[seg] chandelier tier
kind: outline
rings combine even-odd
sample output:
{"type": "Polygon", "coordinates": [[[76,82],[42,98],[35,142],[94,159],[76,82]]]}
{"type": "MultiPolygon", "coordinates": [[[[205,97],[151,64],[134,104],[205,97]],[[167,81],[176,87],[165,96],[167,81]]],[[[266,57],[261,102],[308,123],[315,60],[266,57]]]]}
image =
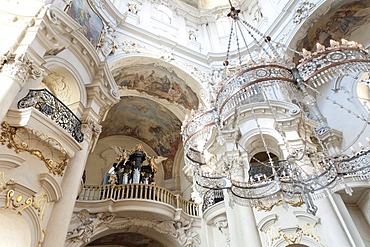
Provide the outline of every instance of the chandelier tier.
{"type": "Polygon", "coordinates": [[[325,117],[321,114],[313,94],[319,94],[339,110],[352,115],[364,123],[365,127],[352,143],[364,136],[369,124],[369,117],[356,113],[320,92],[319,86],[341,76],[352,74],[368,73],[370,69],[370,55],[359,43],[345,40],[330,42],[330,48],[318,43],[316,52],[304,50],[301,52],[295,51],[276,42],[239,17],[240,10],[235,9],[229,0],[231,8],[228,16],[232,21],[224,72],[220,82],[214,83],[210,109],[194,112],[184,120],[182,129],[186,167],[191,168],[196,189],[200,191],[225,189],[229,194],[231,200],[238,204],[250,206],[265,210],[269,210],[278,205],[300,206],[305,204],[309,213],[316,214],[318,209],[313,199],[321,198],[329,193],[344,188],[350,195],[351,189],[347,187],[345,180],[349,179],[362,180],[370,177],[370,148],[360,145],[360,151],[349,150],[348,146],[342,149],[342,133],[329,127],[325,117]],[[258,58],[250,53],[244,33],[248,35],[259,46],[262,55],[258,58]],[[303,57],[297,66],[287,62],[286,56],[291,51],[303,57]],[[236,41],[236,66],[231,66],[229,60],[233,37],[236,41]],[[240,47],[239,40],[243,40],[245,47],[240,47]]]}

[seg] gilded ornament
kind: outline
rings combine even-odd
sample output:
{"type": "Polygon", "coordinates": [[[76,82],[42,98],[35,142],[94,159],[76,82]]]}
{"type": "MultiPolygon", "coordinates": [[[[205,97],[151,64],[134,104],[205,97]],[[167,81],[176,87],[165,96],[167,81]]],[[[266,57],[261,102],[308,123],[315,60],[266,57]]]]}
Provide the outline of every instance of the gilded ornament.
{"type": "Polygon", "coordinates": [[[0,193],[6,189],[7,189],[7,186],[10,185],[14,184],[15,182],[13,178],[8,181],[5,180],[5,174],[4,172],[0,172],[0,193]]]}
{"type": "MultiPolygon", "coordinates": [[[[10,126],[6,121],[1,124],[2,130],[0,138],[0,143],[4,145],[7,143],[7,147],[11,149],[13,148],[16,153],[23,152],[27,152],[35,156],[44,162],[49,171],[53,174],[62,176],[64,170],[67,165],[68,159],[67,153],[61,144],[56,139],[52,138],[41,132],[36,130],[32,130],[25,127],[14,127],[10,126]],[[39,142],[42,142],[42,146],[47,147],[47,152],[43,152],[37,149],[32,149],[33,146],[39,146],[39,142]],[[45,145],[46,142],[49,146],[45,145]],[[56,152],[60,152],[59,154],[56,152]]],[[[0,188],[1,191],[1,185],[0,188]]]]}

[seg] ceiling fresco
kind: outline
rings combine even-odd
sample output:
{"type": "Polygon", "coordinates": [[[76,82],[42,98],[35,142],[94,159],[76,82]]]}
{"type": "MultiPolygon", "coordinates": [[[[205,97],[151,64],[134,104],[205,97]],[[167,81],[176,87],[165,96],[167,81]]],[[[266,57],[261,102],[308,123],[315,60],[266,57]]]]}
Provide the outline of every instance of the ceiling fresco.
{"type": "Polygon", "coordinates": [[[144,92],[150,95],[165,99],[170,102],[177,103],[188,109],[197,109],[198,107],[199,101],[194,91],[188,86],[184,80],[180,78],[176,73],[162,66],[153,64],[138,64],[124,67],[124,68],[115,69],[112,73],[116,82],[119,87],[136,90],[140,92],[144,92]]]}
{"type": "Polygon", "coordinates": [[[162,163],[164,170],[164,179],[171,179],[173,163],[178,147],[181,142],[181,137],[180,133],[181,125],[181,121],[171,112],[161,105],[153,101],[144,98],[127,96],[121,98],[121,101],[110,109],[106,119],[102,124],[102,132],[100,136],[101,138],[113,135],[124,135],[136,138],[146,143],[160,156],[167,157],[167,160],[163,161],[162,163]]]}
{"type": "Polygon", "coordinates": [[[342,38],[348,38],[351,34],[354,31],[360,26],[370,22],[370,0],[350,1],[346,0],[338,4],[339,1],[335,1],[332,5],[331,10],[329,11],[323,16],[309,29],[305,38],[298,42],[298,49],[306,48],[308,50],[316,50],[316,43],[320,43],[330,47],[330,39],[339,40],[342,38]]]}
{"type": "Polygon", "coordinates": [[[116,234],[111,234],[98,239],[87,245],[88,246],[112,246],[133,247],[164,247],[162,244],[157,241],[137,233],[114,233],[116,234]]]}

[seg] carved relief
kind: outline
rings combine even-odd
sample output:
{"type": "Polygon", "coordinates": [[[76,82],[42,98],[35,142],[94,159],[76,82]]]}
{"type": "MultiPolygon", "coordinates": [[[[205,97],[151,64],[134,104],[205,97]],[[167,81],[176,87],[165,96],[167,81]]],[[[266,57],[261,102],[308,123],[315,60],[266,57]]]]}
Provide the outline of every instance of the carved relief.
{"type": "Polygon", "coordinates": [[[215,225],[224,236],[225,236],[226,240],[228,246],[230,246],[230,235],[228,227],[228,223],[226,219],[224,220],[220,220],[215,222],[215,225]]]}
{"type": "Polygon", "coordinates": [[[43,79],[42,83],[50,90],[52,94],[56,95],[60,100],[66,104],[71,101],[71,90],[70,88],[65,81],[65,78],[61,75],[55,72],[48,75],[48,76],[43,79]]]}
{"type": "Polygon", "coordinates": [[[176,230],[176,236],[181,246],[188,247],[195,247],[199,245],[201,241],[200,238],[199,234],[195,232],[190,230],[192,226],[193,219],[191,219],[183,224],[181,221],[176,221],[174,222],[174,226],[176,230]]]}
{"type": "Polygon", "coordinates": [[[10,60],[10,61],[3,65],[2,71],[10,76],[11,76],[18,80],[22,86],[30,79],[34,79],[39,78],[42,74],[42,69],[41,69],[34,64],[33,60],[29,59],[27,54],[23,52],[23,54],[18,55],[13,59],[10,60]]]}
{"type": "Polygon", "coordinates": [[[188,247],[197,247],[200,243],[200,238],[199,234],[191,230],[193,220],[191,219],[183,224],[181,221],[160,221],[142,218],[135,218],[117,217],[113,214],[108,212],[95,214],[89,213],[85,208],[72,217],[72,219],[69,230],[67,234],[67,242],[76,242],[81,241],[85,243],[90,242],[91,237],[97,232],[98,227],[104,227],[110,229],[127,231],[128,232],[132,231],[135,232],[139,227],[150,228],[162,234],[165,234],[177,239],[181,246],[188,247]]]}
{"type": "Polygon", "coordinates": [[[99,54],[100,54],[102,59],[104,59],[108,57],[109,55],[113,55],[114,54],[117,47],[116,40],[115,29],[114,31],[113,27],[109,24],[105,26],[102,32],[101,38],[98,45],[99,50],[99,54]]]}
{"type": "Polygon", "coordinates": [[[301,2],[295,11],[293,18],[293,22],[298,25],[299,23],[300,25],[301,21],[308,17],[310,13],[310,11],[314,6],[315,8],[315,4],[310,1],[304,0],[305,1],[301,2]]]}
{"type": "Polygon", "coordinates": [[[62,176],[64,170],[67,165],[68,159],[67,153],[61,144],[56,139],[52,138],[41,132],[36,130],[32,130],[24,127],[11,127],[8,123],[4,122],[1,124],[2,130],[0,138],[0,142],[3,146],[7,143],[7,148],[13,148],[16,153],[23,152],[27,152],[35,156],[44,162],[50,173],[62,176]],[[39,147],[37,146],[45,147],[45,150],[40,150],[32,148],[34,147],[39,147]]]}
{"type": "Polygon", "coordinates": [[[106,213],[90,214],[85,208],[72,218],[72,227],[67,233],[67,240],[73,242],[82,241],[86,243],[90,242],[90,238],[94,235],[96,229],[103,224],[107,224],[112,221],[115,217],[115,215],[110,213],[106,213]]]}
{"type": "Polygon", "coordinates": [[[91,152],[94,148],[102,131],[102,126],[98,124],[93,120],[89,117],[86,117],[82,119],[81,131],[84,135],[86,139],[89,143],[90,144],[89,148],[91,152]]]}

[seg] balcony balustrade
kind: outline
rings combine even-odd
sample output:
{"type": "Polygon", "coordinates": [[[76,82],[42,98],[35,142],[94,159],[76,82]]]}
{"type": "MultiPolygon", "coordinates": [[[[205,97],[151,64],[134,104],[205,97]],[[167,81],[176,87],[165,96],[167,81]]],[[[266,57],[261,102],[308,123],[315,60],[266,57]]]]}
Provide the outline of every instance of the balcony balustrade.
{"type": "Polygon", "coordinates": [[[183,212],[191,216],[199,216],[199,205],[193,202],[185,200],[178,195],[173,194],[172,192],[164,188],[153,185],[143,184],[122,184],[118,185],[105,185],[95,186],[85,185],[82,190],[77,200],[81,202],[93,202],[111,200],[115,201],[130,200],[141,200],[158,202],[167,204],[177,209],[182,209],[183,212]]]}
{"type": "Polygon", "coordinates": [[[81,131],[81,122],[74,113],[55,96],[50,92],[46,89],[39,89],[35,90],[30,90],[28,94],[18,102],[18,109],[22,109],[26,108],[33,107],[41,112],[45,115],[50,118],[69,133],[70,133],[75,140],[80,143],[83,141],[84,137],[83,133],[81,131]]]}
{"type": "Polygon", "coordinates": [[[272,64],[268,66],[256,66],[242,70],[229,79],[220,89],[216,98],[216,103],[220,120],[225,119],[229,113],[234,111],[235,107],[260,102],[265,102],[269,100],[274,101],[292,102],[292,92],[298,93],[297,88],[294,84],[294,79],[291,71],[287,68],[280,65],[272,64]]]}

